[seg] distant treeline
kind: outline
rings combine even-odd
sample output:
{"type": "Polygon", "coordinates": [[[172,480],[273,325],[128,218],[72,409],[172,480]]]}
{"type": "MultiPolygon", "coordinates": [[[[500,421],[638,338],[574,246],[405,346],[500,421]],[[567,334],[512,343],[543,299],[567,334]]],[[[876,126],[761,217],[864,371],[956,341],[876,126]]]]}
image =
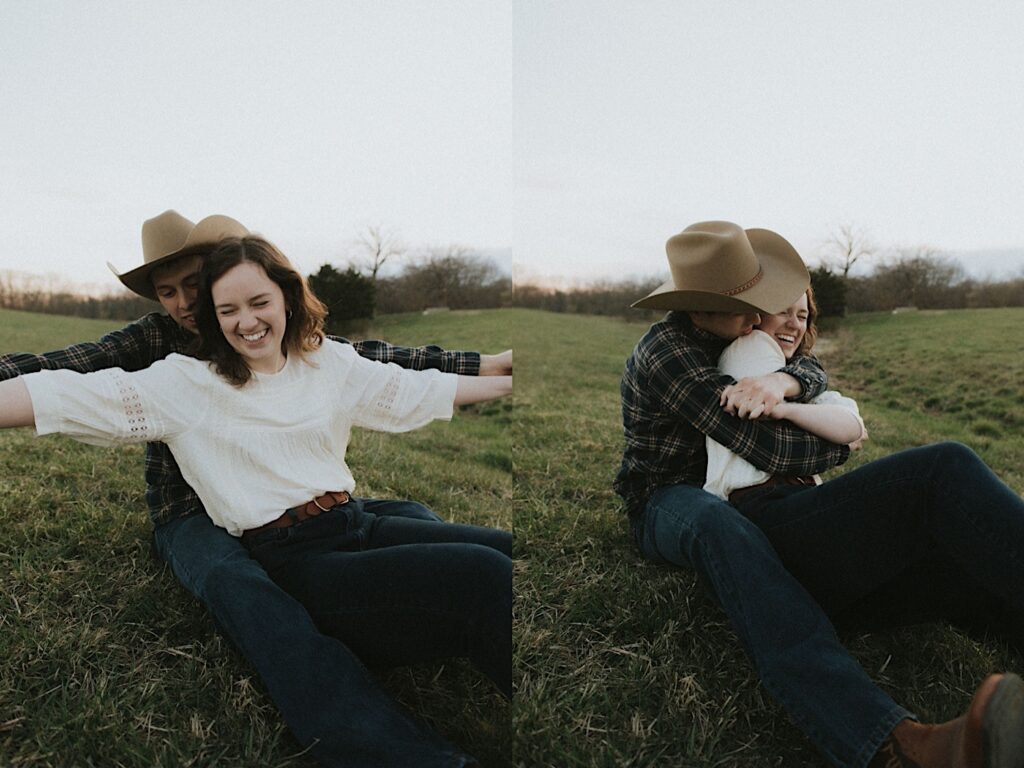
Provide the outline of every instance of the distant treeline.
{"type": "Polygon", "coordinates": [[[902,307],[914,307],[920,309],[941,309],[1024,306],[1024,275],[1000,281],[968,278],[961,266],[954,260],[937,256],[911,256],[878,264],[868,277],[846,277],[846,307],[848,312],[884,311],[902,307]]]}
{"type": "MultiPolygon", "coordinates": [[[[569,289],[551,289],[528,283],[516,283],[489,259],[466,250],[452,249],[432,251],[409,263],[395,276],[373,276],[350,266],[344,273],[327,264],[310,279],[337,321],[345,321],[348,309],[352,317],[422,311],[429,308],[469,309],[514,306],[558,312],[628,317],[641,319],[659,316],[661,312],[630,309],[630,304],[653,290],[662,281],[656,277],[645,280],[601,281],[569,289]]],[[[956,261],[936,255],[909,255],[878,263],[867,276],[846,276],[830,265],[813,268],[812,278],[824,316],[840,316],[851,312],[886,311],[903,307],[930,308],[1024,307],[1024,275],[1000,281],[970,279],[956,261]]],[[[160,307],[125,290],[94,297],[75,292],[54,275],[40,276],[0,270],[0,306],[12,309],[102,319],[131,320],[160,307]]]]}
{"type": "MultiPolygon", "coordinates": [[[[840,316],[853,312],[890,311],[897,308],[940,309],[1024,306],[1024,275],[1001,281],[969,279],[957,262],[943,257],[918,255],[895,259],[877,264],[868,276],[845,276],[825,265],[812,270],[812,280],[823,316],[840,316]]],[[[631,309],[629,305],[661,284],[661,279],[600,282],[564,290],[517,283],[514,290],[513,304],[520,307],[542,309],[547,311],[619,316],[637,319],[650,318],[664,313],[631,309]]]]}
{"type": "Polygon", "coordinates": [[[470,252],[447,250],[431,253],[425,258],[405,266],[401,273],[393,277],[378,277],[376,288],[376,311],[380,314],[422,311],[434,307],[444,307],[450,309],[502,308],[511,304],[513,289],[511,277],[500,270],[492,260],[470,252]]]}
{"type": "Polygon", "coordinates": [[[98,296],[85,294],[56,274],[37,275],[9,270],[0,270],[0,307],[40,313],[77,316],[93,319],[116,320],[134,319],[161,308],[158,303],[143,298],[125,289],[113,289],[108,293],[98,296]]]}
{"type": "MultiPolygon", "coordinates": [[[[513,281],[492,260],[463,249],[450,249],[432,252],[406,265],[398,275],[371,277],[351,267],[342,272],[327,264],[309,278],[336,318],[343,321],[346,310],[355,310],[356,317],[405,312],[416,312],[435,307],[454,309],[493,308],[511,305],[513,281]]],[[[0,306],[11,309],[100,319],[131,320],[160,309],[160,305],[122,289],[100,296],[83,295],[57,275],[41,276],[0,269],[0,306]]]]}
{"type": "Polygon", "coordinates": [[[323,265],[317,273],[309,276],[310,286],[328,308],[327,331],[343,335],[358,334],[368,321],[378,314],[391,314],[422,311],[433,308],[456,309],[496,308],[510,305],[512,294],[511,278],[500,270],[488,259],[468,253],[439,253],[409,265],[397,276],[376,278],[353,267],[341,271],[329,264],[323,265]]]}
{"type": "Polygon", "coordinates": [[[659,311],[630,309],[630,304],[645,296],[664,281],[652,278],[647,280],[602,281],[565,290],[544,288],[531,284],[515,283],[513,294],[513,306],[557,312],[638,318],[659,316],[664,313],[659,311]]]}

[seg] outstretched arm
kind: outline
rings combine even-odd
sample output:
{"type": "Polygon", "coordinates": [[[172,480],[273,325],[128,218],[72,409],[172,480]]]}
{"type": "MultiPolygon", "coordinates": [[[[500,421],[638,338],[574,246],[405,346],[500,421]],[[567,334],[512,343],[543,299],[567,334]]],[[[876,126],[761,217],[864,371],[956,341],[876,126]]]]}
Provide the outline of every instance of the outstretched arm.
{"type": "Polygon", "coordinates": [[[438,346],[409,347],[397,346],[381,340],[365,340],[353,342],[343,337],[329,336],[333,340],[346,344],[350,344],[361,357],[383,363],[394,363],[403,368],[418,370],[436,369],[448,373],[467,375],[480,375],[484,357],[477,352],[447,351],[438,346]]]}
{"type": "Polygon", "coordinates": [[[184,351],[192,336],[178,326],[168,317],[154,312],[123,328],[107,334],[97,341],[74,344],[63,349],[39,354],[31,353],[17,353],[0,355],[0,381],[43,370],[71,370],[83,373],[117,367],[127,371],[140,370],[174,352],[184,351]]]}
{"type": "Polygon", "coordinates": [[[13,379],[6,381],[0,382],[0,428],[23,427],[30,427],[35,425],[32,402],[27,387],[21,379],[13,379]]]}
{"type": "Polygon", "coordinates": [[[459,376],[454,404],[458,406],[491,400],[510,394],[512,390],[512,376],[459,376]]]}

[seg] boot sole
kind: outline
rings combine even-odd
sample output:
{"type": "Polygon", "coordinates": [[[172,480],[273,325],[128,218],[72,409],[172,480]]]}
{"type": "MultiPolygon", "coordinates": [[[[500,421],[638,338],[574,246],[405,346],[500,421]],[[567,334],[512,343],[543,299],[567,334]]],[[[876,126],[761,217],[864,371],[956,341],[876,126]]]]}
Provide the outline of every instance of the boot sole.
{"type": "Polygon", "coordinates": [[[984,761],[985,768],[1024,768],[1024,681],[1015,674],[1007,674],[998,683],[983,717],[984,761]]]}

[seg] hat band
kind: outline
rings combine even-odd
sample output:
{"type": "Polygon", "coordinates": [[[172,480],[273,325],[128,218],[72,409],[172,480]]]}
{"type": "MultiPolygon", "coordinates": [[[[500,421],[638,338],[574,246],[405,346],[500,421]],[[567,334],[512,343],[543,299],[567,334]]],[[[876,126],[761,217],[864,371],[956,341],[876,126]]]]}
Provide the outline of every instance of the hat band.
{"type": "Polygon", "coordinates": [[[745,291],[751,288],[761,280],[763,276],[763,268],[759,267],[759,271],[752,279],[741,285],[731,289],[721,292],[722,295],[731,296],[745,291]]]}

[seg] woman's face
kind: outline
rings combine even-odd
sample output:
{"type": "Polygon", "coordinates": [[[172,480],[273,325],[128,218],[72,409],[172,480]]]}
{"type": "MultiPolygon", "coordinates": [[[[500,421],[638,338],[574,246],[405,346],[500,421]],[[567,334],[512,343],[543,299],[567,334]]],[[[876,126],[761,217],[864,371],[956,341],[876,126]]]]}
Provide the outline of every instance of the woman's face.
{"type": "Polygon", "coordinates": [[[283,367],[285,360],[282,346],[287,322],[284,296],[279,286],[271,280],[262,267],[251,262],[243,262],[229,270],[212,285],[212,300],[221,330],[229,344],[240,354],[251,370],[262,373],[275,373],[283,367]]]}
{"type": "Polygon", "coordinates": [[[805,292],[796,302],[786,309],[774,315],[764,313],[759,329],[768,334],[778,343],[787,359],[791,358],[800,346],[806,332],[809,314],[807,296],[805,292]]]}

